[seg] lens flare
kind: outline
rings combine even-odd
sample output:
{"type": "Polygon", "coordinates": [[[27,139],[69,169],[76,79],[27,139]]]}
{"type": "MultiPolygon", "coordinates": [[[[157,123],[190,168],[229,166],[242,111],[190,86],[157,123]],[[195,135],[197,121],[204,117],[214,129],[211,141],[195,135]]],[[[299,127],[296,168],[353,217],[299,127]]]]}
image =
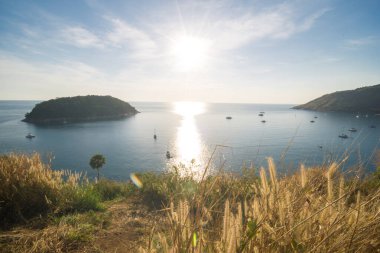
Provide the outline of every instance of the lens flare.
{"type": "Polygon", "coordinates": [[[135,187],[142,188],[143,184],[140,179],[139,179],[135,173],[131,173],[130,176],[131,181],[137,186],[135,187]]]}

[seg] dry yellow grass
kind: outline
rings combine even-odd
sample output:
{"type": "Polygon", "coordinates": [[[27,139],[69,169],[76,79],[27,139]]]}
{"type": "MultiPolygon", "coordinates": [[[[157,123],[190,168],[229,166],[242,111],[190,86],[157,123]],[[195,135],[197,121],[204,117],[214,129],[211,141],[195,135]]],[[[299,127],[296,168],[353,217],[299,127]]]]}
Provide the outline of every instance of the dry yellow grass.
{"type": "MultiPolygon", "coordinates": [[[[358,179],[345,183],[343,175],[337,173],[339,163],[333,163],[325,169],[308,169],[302,164],[298,175],[278,179],[273,159],[268,159],[268,169],[260,169],[260,180],[252,184],[253,197],[242,199],[231,197],[223,198],[219,200],[224,205],[217,205],[213,202],[206,201],[208,196],[199,194],[189,201],[185,200],[179,202],[178,206],[171,205],[167,212],[171,225],[167,233],[161,233],[152,237],[152,248],[140,250],[144,252],[375,252],[380,250],[380,189],[377,188],[364,197],[357,187],[358,179]],[[269,182],[267,177],[269,171],[269,182]]],[[[215,176],[212,182],[208,182],[208,186],[213,185],[213,191],[225,183],[222,177],[215,176]]]]}
{"type": "MultiPolygon", "coordinates": [[[[143,234],[140,252],[319,252],[375,252],[380,250],[380,174],[375,172],[371,180],[364,181],[358,177],[347,177],[339,171],[341,163],[333,163],[326,167],[311,168],[301,165],[299,173],[290,176],[278,177],[274,160],[268,157],[268,168],[261,167],[258,174],[254,168],[245,169],[242,176],[221,173],[204,178],[200,181],[174,174],[145,174],[139,175],[143,185],[142,189],[135,189],[134,196],[143,204],[155,209],[157,204],[149,205],[153,202],[168,203],[167,207],[162,210],[154,210],[158,213],[166,213],[166,219],[157,223],[150,231],[150,235],[143,234]]],[[[109,182],[93,184],[84,180],[80,174],[52,170],[40,161],[40,157],[36,154],[31,156],[19,155],[0,156],[0,184],[0,211],[4,220],[10,223],[12,218],[24,220],[39,213],[46,214],[47,210],[55,215],[69,211],[83,211],[90,210],[99,203],[93,188],[112,198],[115,192],[124,191],[123,185],[109,182]]],[[[102,222],[80,218],[74,223],[64,216],[60,218],[58,224],[50,225],[42,229],[25,229],[12,238],[12,233],[5,233],[9,238],[0,238],[1,249],[11,252],[89,252],[94,248],[83,247],[89,241],[97,240],[92,233],[103,229],[102,222]]]]}
{"type": "Polygon", "coordinates": [[[42,162],[38,154],[29,155],[19,154],[11,154],[0,156],[0,215],[1,227],[21,222],[25,223],[31,218],[38,216],[43,216],[49,213],[64,213],[73,210],[77,211],[93,209],[97,209],[98,199],[92,190],[92,186],[82,174],[61,170],[52,170],[49,165],[42,162]]]}

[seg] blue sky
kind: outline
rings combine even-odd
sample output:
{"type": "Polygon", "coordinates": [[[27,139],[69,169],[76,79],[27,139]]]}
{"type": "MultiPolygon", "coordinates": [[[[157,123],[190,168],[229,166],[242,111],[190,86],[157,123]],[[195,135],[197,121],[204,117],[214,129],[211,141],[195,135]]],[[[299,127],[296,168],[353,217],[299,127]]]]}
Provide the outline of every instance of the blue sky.
{"type": "Polygon", "coordinates": [[[209,102],[264,103],[302,103],[326,93],[380,83],[380,0],[352,0],[247,1],[102,1],[98,0],[74,1],[0,1],[0,99],[48,99],[58,97],[92,94],[107,94],[129,101],[179,101],[184,100],[209,102]]]}

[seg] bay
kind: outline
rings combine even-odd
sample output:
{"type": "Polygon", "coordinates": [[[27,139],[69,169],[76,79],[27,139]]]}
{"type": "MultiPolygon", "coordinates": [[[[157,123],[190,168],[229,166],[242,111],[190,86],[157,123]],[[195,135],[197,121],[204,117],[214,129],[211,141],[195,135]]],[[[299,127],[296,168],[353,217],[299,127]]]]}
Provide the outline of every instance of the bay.
{"type": "Polygon", "coordinates": [[[360,163],[367,172],[374,169],[374,153],[379,148],[380,134],[380,116],[350,113],[317,112],[289,109],[294,105],[254,104],[214,104],[190,102],[168,103],[142,102],[131,102],[141,113],[122,120],[81,123],[61,125],[39,126],[22,122],[24,114],[30,111],[38,101],[0,101],[0,153],[4,154],[12,152],[21,153],[39,152],[47,163],[50,159],[53,169],[67,169],[86,173],[91,177],[95,175],[88,163],[92,154],[101,153],[106,157],[106,164],[101,170],[102,175],[109,178],[126,180],[132,172],[171,170],[175,164],[179,169],[202,174],[211,158],[209,173],[220,169],[240,173],[243,165],[249,166],[252,162],[255,167],[265,166],[267,157],[273,157],[280,173],[289,173],[298,168],[300,163],[310,166],[339,161],[348,155],[348,159],[341,168],[347,169],[360,163]],[[36,135],[32,140],[24,137],[29,133],[36,135]],[[337,137],[344,132],[349,137],[345,139],[337,137]],[[168,150],[173,158],[167,159],[166,154],[168,150]],[[349,128],[356,128],[358,132],[349,132],[349,128]],[[152,138],[155,132],[158,139],[152,138]],[[233,119],[226,119],[227,115],[233,119]],[[263,111],[263,116],[258,115],[263,111]]]}

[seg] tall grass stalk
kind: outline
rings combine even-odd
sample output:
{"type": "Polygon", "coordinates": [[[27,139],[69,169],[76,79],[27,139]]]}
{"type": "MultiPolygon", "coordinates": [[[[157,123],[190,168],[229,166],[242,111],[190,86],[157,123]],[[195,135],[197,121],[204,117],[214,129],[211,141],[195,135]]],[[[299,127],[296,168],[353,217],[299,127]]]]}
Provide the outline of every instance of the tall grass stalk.
{"type": "Polygon", "coordinates": [[[201,183],[207,191],[195,192],[191,198],[182,200],[177,204],[171,203],[168,214],[171,221],[168,233],[159,233],[158,237],[161,242],[161,246],[153,247],[149,252],[349,252],[372,252],[380,248],[380,191],[377,187],[373,189],[364,196],[358,190],[358,181],[354,180],[345,181],[344,175],[338,172],[341,163],[332,163],[324,168],[307,168],[303,165],[300,166],[300,171],[294,175],[281,178],[278,177],[273,159],[268,158],[268,170],[270,178],[270,183],[267,179],[267,171],[264,167],[260,169],[259,180],[253,179],[249,182],[249,186],[244,186],[245,192],[239,191],[235,183],[240,181],[232,176],[227,177],[223,174],[214,175],[211,180],[204,179],[201,183]],[[197,245],[190,243],[194,237],[195,232],[197,236],[197,245]],[[350,201],[354,196],[356,201],[350,201]]]}

